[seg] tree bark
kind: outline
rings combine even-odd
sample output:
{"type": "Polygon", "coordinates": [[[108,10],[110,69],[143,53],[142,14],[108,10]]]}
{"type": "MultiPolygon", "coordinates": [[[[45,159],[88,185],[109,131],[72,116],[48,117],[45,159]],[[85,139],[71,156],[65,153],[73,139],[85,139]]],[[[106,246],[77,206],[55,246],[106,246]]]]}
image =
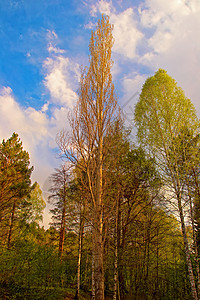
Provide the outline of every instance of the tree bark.
{"type": "Polygon", "coordinates": [[[80,281],[81,269],[81,264],[82,250],[82,246],[84,230],[84,221],[82,216],[80,216],[80,221],[79,238],[79,242],[78,255],[77,272],[77,293],[76,291],[77,298],[75,299],[79,299],[80,289],[80,285],[81,279],[80,281]]]}
{"type": "Polygon", "coordinates": [[[67,190],[66,192],[67,177],[65,171],[65,169],[63,169],[64,171],[64,179],[63,194],[62,199],[63,197],[63,201],[62,216],[60,232],[59,247],[60,257],[62,260],[63,250],[65,235],[66,219],[66,196],[67,190]]]}
{"type": "Polygon", "coordinates": [[[118,257],[119,239],[119,234],[120,236],[119,227],[119,203],[120,199],[119,194],[116,203],[116,214],[115,219],[116,217],[115,226],[115,252],[114,269],[114,285],[113,300],[117,300],[117,293],[119,284],[118,279],[118,257]]]}
{"type": "MultiPolygon", "coordinates": [[[[94,250],[95,247],[94,240],[93,238],[93,242],[92,257],[92,300],[95,300],[95,275],[94,277],[95,269],[95,265],[94,267],[95,263],[94,250]]],[[[94,238],[94,235],[93,236],[94,238]]]]}
{"type": "Polygon", "coordinates": [[[184,243],[186,258],[188,269],[190,281],[192,294],[194,300],[198,300],[197,292],[196,289],[194,276],[192,266],[191,259],[189,251],[188,241],[186,233],[185,223],[183,214],[183,210],[180,197],[177,194],[178,201],[179,215],[180,213],[181,226],[184,242],[184,243]]]}
{"type": "Polygon", "coordinates": [[[8,241],[7,246],[9,250],[10,247],[11,239],[13,228],[14,220],[16,205],[16,200],[14,200],[12,210],[10,221],[9,232],[8,237],[8,241]]]}
{"type": "Polygon", "coordinates": [[[200,297],[200,275],[199,260],[198,247],[196,233],[194,221],[194,217],[192,203],[191,195],[189,189],[189,183],[188,186],[188,192],[190,207],[190,212],[192,227],[193,236],[193,240],[195,252],[195,261],[196,265],[197,279],[198,296],[200,297]]]}

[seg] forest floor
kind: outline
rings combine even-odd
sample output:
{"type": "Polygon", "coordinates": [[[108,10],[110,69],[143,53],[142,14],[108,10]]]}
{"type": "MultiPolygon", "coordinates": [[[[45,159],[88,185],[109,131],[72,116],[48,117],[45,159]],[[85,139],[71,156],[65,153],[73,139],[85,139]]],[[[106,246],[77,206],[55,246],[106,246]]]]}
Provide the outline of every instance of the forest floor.
{"type": "MultiPolygon", "coordinates": [[[[25,289],[21,287],[11,286],[0,286],[0,300],[9,300],[13,299],[18,300],[67,300],[74,300],[75,296],[76,290],[71,288],[51,288],[46,290],[42,289],[35,288],[25,289]]],[[[79,300],[90,300],[91,296],[89,292],[80,291],[80,295],[79,300]]],[[[105,300],[109,300],[113,298],[110,297],[106,295],[105,300]]]]}
{"type": "MultiPolygon", "coordinates": [[[[91,297],[90,293],[85,293],[82,291],[80,292],[80,296],[79,300],[90,300],[91,298],[91,297]]],[[[74,300],[75,290],[74,292],[70,291],[66,293],[64,300],[74,300]]],[[[112,297],[107,295],[105,296],[105,300],[109,300],[113,298],[112,297]]]]}
{"type": "MultiPolygon", "coordinates": [[[[65,295],[65,296],[64,300],[74,300],[75,295],[75,291],[67,291],[65,295]]],[[[88,300],[90,299],[90,295],[85,293],[81,292],[79,299],[82,300],[88,300]]]]}

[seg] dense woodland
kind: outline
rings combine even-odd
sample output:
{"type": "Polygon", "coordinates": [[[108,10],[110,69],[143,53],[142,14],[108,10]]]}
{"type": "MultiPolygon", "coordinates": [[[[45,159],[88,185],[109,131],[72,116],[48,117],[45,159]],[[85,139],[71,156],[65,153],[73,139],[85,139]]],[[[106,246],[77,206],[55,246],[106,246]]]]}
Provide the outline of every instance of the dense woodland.
{"type": "Polygon", "coordinates": [[[39,184],[30,182],[32,170],[29,155],[24,149],[18,134],[14,133],[11,137],[0,144],[0,299],[89,299],[98,300],[111,299],[115,300],[178,299],[200,299],[200,272],[199,268],[200,226],[200,152],[200,124],[192,103],[165,70],[160,69],[144,83],[133,117],[137,133],[134,143],[131,137],[131,128],[128,128],[119,108],[111,73],[112,64],[111,51],[113,43],[112,30],[108,17],[102,16],[95,31],[91,33],[89,67],[82,68],[77,101],[69,116],[71,128],[69,132],[62,130],[56,137],[60,156],[59,167],[49,176],[51,185],[48,201],[51,208],[52,220],[47,231],[40,224],[45,203],[39,184]]]}

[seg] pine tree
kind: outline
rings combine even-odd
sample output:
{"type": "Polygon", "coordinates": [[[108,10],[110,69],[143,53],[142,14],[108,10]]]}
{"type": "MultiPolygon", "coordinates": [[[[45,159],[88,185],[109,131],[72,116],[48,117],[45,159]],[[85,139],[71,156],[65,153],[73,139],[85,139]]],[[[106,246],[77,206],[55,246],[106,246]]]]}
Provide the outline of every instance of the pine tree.
{"type": "Polygon", "coordinates": [[[23,150],[22,143],[16,133],[13,133],[12,137],[7,140],[8,141],[3,140],[0,146],[0,206],[0,222],[3,229],[1,233],[7,235],[7,245],[9,249],[11,240],[15,218],[16,211],[20,203],[24,197],[30,194],[31,190],[31,181],[30,177],[33,169],[33,167],[29,168],[30,161],[29,160],[29,153],[23,150]]]}

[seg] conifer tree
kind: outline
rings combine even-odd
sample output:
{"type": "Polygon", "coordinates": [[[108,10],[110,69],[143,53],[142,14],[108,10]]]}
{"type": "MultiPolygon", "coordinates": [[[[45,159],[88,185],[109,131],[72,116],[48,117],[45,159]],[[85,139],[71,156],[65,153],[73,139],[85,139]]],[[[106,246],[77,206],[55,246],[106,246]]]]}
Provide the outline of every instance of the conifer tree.
{"type": "Polygon", "coordinates": [[[1,233],[7,235],[7,245],[9,249],[11,240],[15,218],[16,211],[20,203],[24,197],[29,195],[31,191],[31,181],[30,177],[33,169],[33,167],[29,168],[30,161],[28,152],[23,150],[22,143],[15,132],[7,141],[3,140],[0,146],[0,206],[0,223],[4,229],[1,233]]]}

